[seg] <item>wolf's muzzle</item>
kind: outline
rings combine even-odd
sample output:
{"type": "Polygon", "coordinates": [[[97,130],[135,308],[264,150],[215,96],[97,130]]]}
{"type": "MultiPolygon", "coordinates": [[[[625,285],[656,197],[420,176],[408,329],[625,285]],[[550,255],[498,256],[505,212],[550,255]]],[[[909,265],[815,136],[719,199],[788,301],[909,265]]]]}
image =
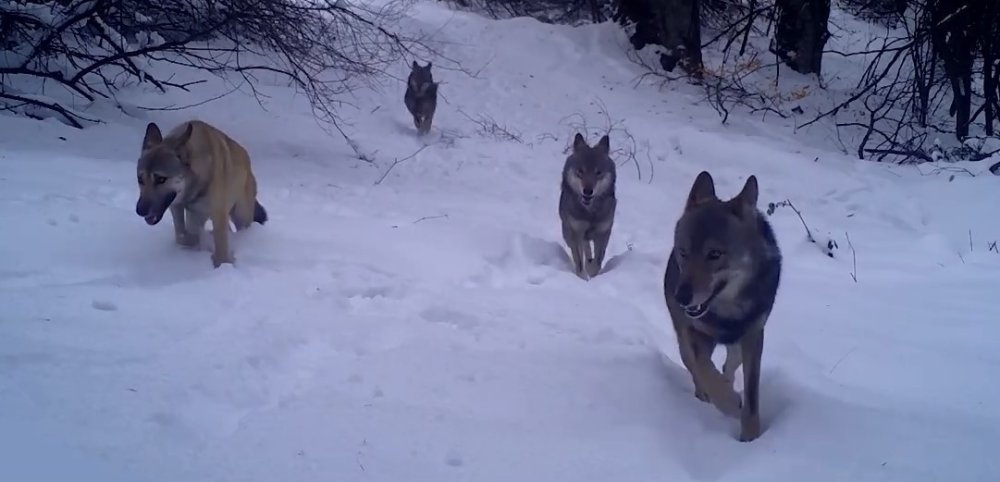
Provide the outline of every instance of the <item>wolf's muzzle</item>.
{"type": "Polygon", "coordinates": [[[692,318],[698,319],[709,311],[712,302],[726,286],[727,282],[720,282],[716,286],[707,298],[699,304],[692,305],[694,295],[691,283],[682,283],[678,285],[675,291],[675,298],[688,315],[692,318]]]}
{"type": "Polygon", "coordinates": [[[176,196],[176,192],[169,192],[157,205],[153,206],[149,200],[143,197],[138,200],[136,206],[136,214],[144,218],[148,225],[155,225],[161,220],[166,210],[172,203],[176,196]]]}

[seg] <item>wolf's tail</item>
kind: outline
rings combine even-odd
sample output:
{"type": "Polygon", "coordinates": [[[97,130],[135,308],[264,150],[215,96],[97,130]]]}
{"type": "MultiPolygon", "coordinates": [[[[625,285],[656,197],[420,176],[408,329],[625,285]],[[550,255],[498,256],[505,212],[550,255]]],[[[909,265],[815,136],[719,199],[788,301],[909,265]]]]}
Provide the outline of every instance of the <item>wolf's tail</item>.
{"type": "Polygon", "coordinates": [[[264,225],[268,219],[268,215],[265,209],[260,203],[255,201],[253,221],[258,223],[264,225]]]}

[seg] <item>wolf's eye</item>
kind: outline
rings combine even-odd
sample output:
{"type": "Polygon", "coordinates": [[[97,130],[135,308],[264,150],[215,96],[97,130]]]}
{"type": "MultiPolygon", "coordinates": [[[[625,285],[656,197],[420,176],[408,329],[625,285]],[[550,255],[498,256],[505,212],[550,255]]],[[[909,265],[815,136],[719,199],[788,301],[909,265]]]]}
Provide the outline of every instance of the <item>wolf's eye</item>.
{"type": "Polygon", "coordinates": [[[595,176],[601,176],[603,173],[603,171],[598,170],[596,171],[595,172],[595,176]]]}
{"type": "Polygon", "coordinates": [[[717,250],[711,250],[707,253],[706,258],[709,260],[718,260],[722,255],[721,251],[717,250]]]}
{"type": "Polygon", "coordinates": [[[144,180],[142,176],[140,175],[138,176],[137,177],[137,181],[140,186],[143,185],[144,185],[144,180]]]}
{"type": "Polygon", "coordinates": [[[155,174],[154,179],[155,184],[159,185],[165,183],[167,179],[166,177],[160,175],[156,175],[155,174]]]}
{"type": "Polygon", "coordinates": [[[679,256],[683,259],[686,259],[688,256],[687,251],[682,249],[679,249],[678,252],[679,256]]]}

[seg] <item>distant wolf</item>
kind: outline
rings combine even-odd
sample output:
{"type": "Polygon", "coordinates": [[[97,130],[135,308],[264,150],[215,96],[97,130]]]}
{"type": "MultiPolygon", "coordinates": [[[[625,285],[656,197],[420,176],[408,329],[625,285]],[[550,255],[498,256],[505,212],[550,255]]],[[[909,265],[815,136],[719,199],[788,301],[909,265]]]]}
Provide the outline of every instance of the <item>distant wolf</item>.
{"type": "Polygon", "coordinates": [[[147,125],[137,165],[137,180],[140,192],[135,212],[150,225],[156,225],[169,207],[172,216],[176,242],[185,247],[198,247],[206,221],[211,219],[213,227],[214,249],[212,260],[214,267],[235,261],[229,249],[229,218],[239,231],[247,229],[253,221],[262,225],[269,219],[266,210],[257,200],[257,183],[252,171],[248,153],[240,144],[215,127],[198,120],[191,120],[178,125],[164,138],[155,122],[147,125]]]}
{"type": "Polygon", "coordinates": [[[571,154],[566,158],[562,173],[561,192],[558,211],[562,224],[563,237],[571,253],[575,273],[583,279],[593,278],[600,272],[613,225],[617,201],[615,193],[616,175],[616,165],[610,157],[610,141],[608,135],[603,136],[594,147],[590,147],[581,133],[577,133],[574,138],[571,154]],[[593,255],[590,249],[593,241],[593,255]]]}
{"type": "Polygon", "coordinates": [[[716,197],[714,182],[710,174],[703,171],[695,179],[682,214],[675,226],[674,243],[664,275],[664,295],[676,335],[683,364],[693,377],[696,398],[713,404],[727,416],[739,416],[741,422],[740,441],[752,441],[761,434],[759,411],[759,387],[764,329],[776,298],[782,266],[782,257],[771,226],[757,208],[758,186],[756,177],[751,175],[738,195],[725,202],[716,197]],[[727,355],[721,375],[710,358],[717,344],[726,345],[727,355]],[[743,364],[744,391],[742,400],[733,387],[735,370],[743,364]]]}
{"type": "Polygon", "coordinates": [[[404,97],[404,102],[413,119],[414,124],[419,134],[426,134],[430,130],[436,108],[438,83],[434,82],[431,71],[431,61],[421,68],[416,61],[412,62],[411,68],[404,97]]]}

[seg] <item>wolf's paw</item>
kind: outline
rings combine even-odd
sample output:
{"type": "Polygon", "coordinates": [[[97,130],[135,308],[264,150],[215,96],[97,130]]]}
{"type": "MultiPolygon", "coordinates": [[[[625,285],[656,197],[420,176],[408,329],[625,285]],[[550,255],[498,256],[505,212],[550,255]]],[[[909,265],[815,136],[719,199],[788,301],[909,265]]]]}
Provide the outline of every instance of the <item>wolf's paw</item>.
{"type": "Polygon", "coordinates": [[[216,269],[225,263],[234,264],[234,260],[233,256],[229,255],[225,255],[213,253],[211,258],[212,258],[213,265],[216,269]]]}
{"type": "Polygon", "coordinates": [[[733,386],[735,382],[735,373],[727,373],[723,372],[723,378],[727,383],[729,386],[733,386]]]}
{"type": "Polygon", "coordinates": [[[600,263],[593,259],[589,259],[586,264],[586,270],[589,277],[594,277],[598,275],[601,271],[601,267],[600,263]]]}
{"type": "Polygon", "coordinates": [[[713,398],[713,403],[721,413],[729,417],[737,418],[741,416],[742,408],[742,399],[740,395],[733,390],[729,390],[725,395],[720,396],[718,400],[713,398]]]}
{"type": "Polygon", "coordinates": [[[189,248],[197,248],[200,244],[200,236],[195,234],[187,233],[178,233],[175,238],[178,245],[189,248]]]}
{"type": "Polygon", "coordinates": [[[754,417],[752,419],[741,421],[741,432],[739,436],[739,442],[749,442],[758,438],[762,434],[759,418],[754,417]]]}

